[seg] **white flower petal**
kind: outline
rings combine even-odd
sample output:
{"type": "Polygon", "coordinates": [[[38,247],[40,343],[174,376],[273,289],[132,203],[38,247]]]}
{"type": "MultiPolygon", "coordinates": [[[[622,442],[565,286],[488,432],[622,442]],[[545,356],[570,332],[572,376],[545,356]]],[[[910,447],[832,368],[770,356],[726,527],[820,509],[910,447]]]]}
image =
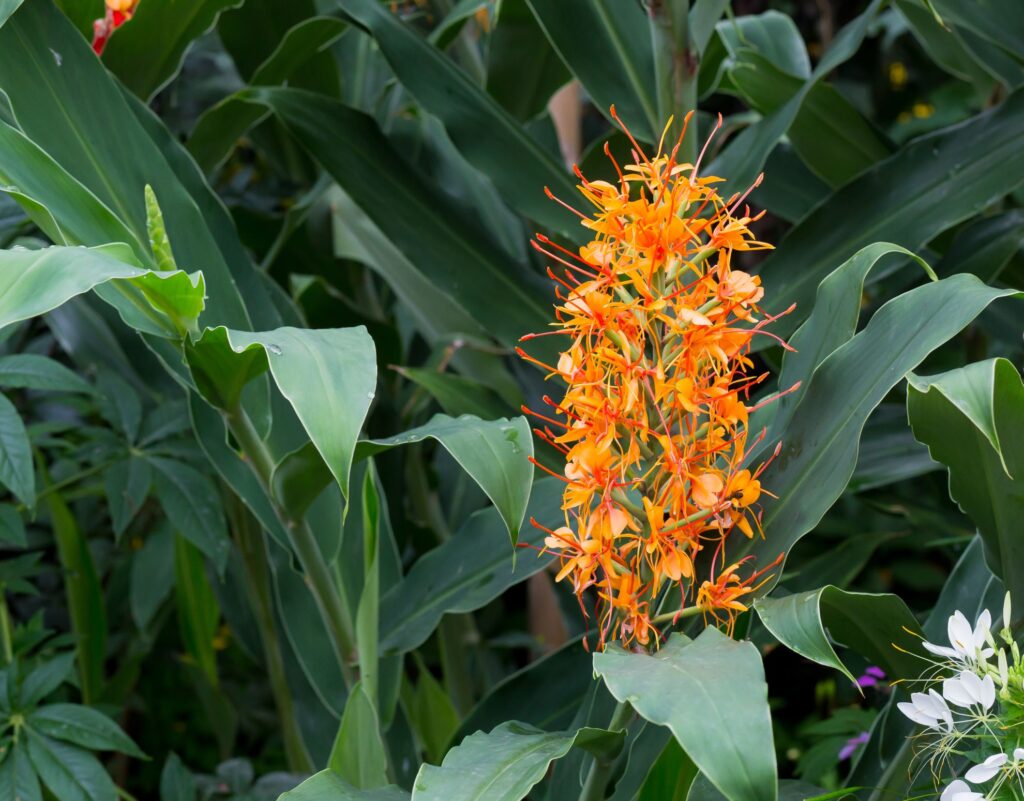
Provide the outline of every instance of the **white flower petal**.
{"type": "Polygon", "coordinates": [[[990,630],[991,626],[991,612],[986,608],[979,617],[973,631],[973,640],[976,648],[982,648],[985,644],[986,637],[990,630]]]}
{"type": "Polygon", "coordinates": [[[925,649],[938,656],[956,660],[961,658],[963,656],[952,648],[945,646],[939,646],[925,641],[922,644],[925,649]]]}
{"type": "Polygon", "coordinates": [[[906,702],[901,702],[897,704],[899,711],[914,722],[927,727],[934,727],[938,721],[934,718],[921,712],[914,704],[906,702]]]}
{"type": "Polygon", "coordinates": [[[997,774],[1008,759],[1007,754],[997,754],[987,758],[984,762],[971,768],[965,775],[966,780],[975,784],[986,782],[997,774]]]}
{"type": "Polygon", "coordinates": [[[985,677],[981,684],[980,702],[984,710],[991,708],[995,701],[995,696],[996,692],[993,678],[990,675],[985,677]]]}
{"type": "Polygon", "coordinates": [[[929,689],[928,696],[932,701],[937,712],[936,717],[942,720],[945,724],[945,728],[947,732],[952,730],[953,726],[952,715],[951,711],[942,696],[933,689],[929,689]]]}
{"type": "Polygon", "coordinates": [[[1018,762],[1024,760],[1024,748],[1019,747],[1014,750],[1013,755],[1014,762],[1018,762]]]}
{"type": "Polygon", "coordinates": [[[949,619],[947,627],[948,637],[953,648],[960,654],[973,656],[975,650],[974,645],[974,633],[972,628],[963,613],[958,610],[949,619]]]}
{"type": "Polygon", "coordinates": [[[962,684],[958,679],[948,679],[943,682],[942,687],[942,694],[949,703],[964,708],[969,708],[977,702],[967,693],[962,684]]]}
{"type": "Polygon", "coordinates": [[[968,784],[960,779],[956,779],[947,786],[941,794],[940,801],[967,801],[964,797],[965,794],[974,794],[968,784]]]}

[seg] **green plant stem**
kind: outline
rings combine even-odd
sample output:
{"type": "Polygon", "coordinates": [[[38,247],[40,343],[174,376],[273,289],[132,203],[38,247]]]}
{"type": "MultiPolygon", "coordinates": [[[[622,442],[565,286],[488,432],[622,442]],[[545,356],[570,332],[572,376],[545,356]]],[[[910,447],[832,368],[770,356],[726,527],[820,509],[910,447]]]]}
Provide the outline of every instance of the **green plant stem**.
{"type": "MultiPolygon", "coordinates": [[[[579,801],[603,801],[606,797],[607,785],[617,760],[617,755],[612,757],[595,757],[587,776],[579,797],[579,801]]],[[[608,730],[613,731],[627,728],[633,717],[633,710],[629,702],[619,702],[615,708],[608,725],[608,730]]]]}
{"type": "Polygon", "coordinates": [[[0,583],[0,645],[2,645],[2,656],[4,665],[10,664],[13,660],[12,632],[10,619],[6,597],[6,587],[0,583]]]}
{"type": "Polygon", "coordinates": [[[235,530],[237,542],[243,558],[255,617],[259,629],[270,683],[278,713],[288,766],[291,772],[310,773],[314,771],[313,763],[305,747],[297,722],[296,713],[283,662],[280,637],[274,611],[270,571],[265,542],[260,531],[253,527],[250,513],[236,500],[235,530]]]}
{"type": "MultiPolygon", "coordinates": [[[[356,655],[352,623],[330,571],[324,561],[317,542],[307,522],[290,518],[279,505],[275,504],[276,511],[289,532],[291,543],[327,629],[347,687],[353,686],[355,679],[350,662],[356,655]]],[[[248,458],[268,497],[273,497],[270,491],[273,462],[270,452],[243,409],[237,408],[226,416],[229,428],[248,458]]]]}
{"type": "MultiPolygon", "coordinates": [[[[673,125],[666,140],[667,146],[671,146],[681,129],[685,115],[697,109],[697,74],[700,56],[693,47],[689,26],[689,0],[648,0],[648,12],[655,64],[655,84],[659,118],[662,125],[666,124],[670,116],[674,118],[673,125]]],[[[694,163],[696,159],[698,135],[696,114],[688,126],[676,161],[683,163],[694,163]]]]}

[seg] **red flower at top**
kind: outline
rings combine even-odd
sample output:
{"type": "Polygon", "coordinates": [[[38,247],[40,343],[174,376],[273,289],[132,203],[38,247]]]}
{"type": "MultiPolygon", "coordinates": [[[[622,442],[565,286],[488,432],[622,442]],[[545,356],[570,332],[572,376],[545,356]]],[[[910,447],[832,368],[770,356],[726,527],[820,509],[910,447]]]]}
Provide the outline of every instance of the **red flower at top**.
{"type": "Polygon", "coordinates": [[[97,55],[101,55],[112,33],[132,17],[140,0],[106,0],[106,9],[105,16],[93,22],[93,39],[92,46],[97,55]]]}

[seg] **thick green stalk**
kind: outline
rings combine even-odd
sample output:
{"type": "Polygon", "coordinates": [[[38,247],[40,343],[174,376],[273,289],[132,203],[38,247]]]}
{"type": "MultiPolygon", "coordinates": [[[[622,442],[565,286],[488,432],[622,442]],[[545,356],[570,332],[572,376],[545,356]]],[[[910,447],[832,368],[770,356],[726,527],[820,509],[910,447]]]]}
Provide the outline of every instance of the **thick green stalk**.
{"type": "Polygon", "coordinates": [[[247,575],[247,582],[255,618],[259,629],[270,683],[278,713],[289,771],[301,773],[313,772],[314,766],[305,746],[299,729],[291,691],[287,681],[281,649],[281,642],[273,605],[270,571],[265,542],[260,531],[253,527],[251,515],[237,500],[234,530],[247,575]]]}
{"type": "MultiPolygon", "coordinates": [[[[614,769],[618,755],[614,757],[595,757],[579,797],[579,801],[605,801],[608,783],[614,769]]],[[[631,723],[634,714],[631,705],[627,702],[620,702],[615,708],[608,725],[608,730],[613,731],[624,729],[631,723]]]]}
{"type": "MultiPolygon", "coordinates": [[[[293,519],[277,506],[277,513],[289,532],[291,543],[328,631],[346,686],[351,687],[355,680],[350,662],[356,654],[352,623],[330,571],[324,561],[313,533],[306,521],[293,519]]],[[[270,498],[270,482],[274,465],[270,452],[243,409],[237,408],[226,416],[229,427],[248,459],[270,498]]]]}
{"type": "MultiPolygon", "coordinates": [[[[648,0],[648,11],[655,66],[655,82],[659,118],[664,125],[670,116],[675,119],[666,141],[673,144],[681,129],[685,115],[697,108],[697,80],[699,55],[693,46],[689,25],[689,0],[648,0]]],[[[677,156],[677,162],[693,163],[697,156],[698,129],[696,115],[691,120],[677,156]]]]}

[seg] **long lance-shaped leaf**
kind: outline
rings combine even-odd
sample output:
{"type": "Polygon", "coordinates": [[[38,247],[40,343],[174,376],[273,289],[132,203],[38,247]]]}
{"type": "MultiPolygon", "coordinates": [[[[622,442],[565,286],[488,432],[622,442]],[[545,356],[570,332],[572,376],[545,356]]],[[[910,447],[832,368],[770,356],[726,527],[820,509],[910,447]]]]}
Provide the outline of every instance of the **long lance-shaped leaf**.
{"type": "Polygon", "coordinates": [[[83,698],[86,704],[97,703],[102,696],[108,632],[107,617],[104,596],[94,561],[86,539],[65,501],[58,492],[51,492],[47,499],[60,563],[65,575],[65,586],[71,626],[76,640],[76,655],[83,698]]]}
{"type": "Polygon", "coordinates": [[[907,402],[908,414],[915,437],[927,446],[932,457],[949,468],[949,495],[975,523],[984,543],[988,564],[1017,600],[1024,599],[1024,544],[1020,541],[1021,523],[1024,518],[1024,383],[1012,363],[1004,359],[991,359],[931,377],[910,376],[907,402]]]}
{"type": "Polygon", "coordinates": [[[506,723],[488,733],[477,732],[448,752],[441,766],[423,765],[416,778],[412,797],[414,801],[520,801],[543,778],[552,762],[564,756],[575,746],[600,755],[614,755],[622,746],[624,733],[588,728],[567,732],[545,732],[515,721],[506,723]]]}
{"type": "MultiPolygon", "coordinates": [[[[149,183],[159,201],[178,263],[203,270],[211,297],[204,315],[216,323],[246,328],[252,323],[269,329],[281,324],[281,315],[271,298],[272,288],[247,257],[227,212],[182,147],[158,119],[137,98],[125,92],[96,58],[87,42],[50,0],[24,3],[0,29],[0,88],[8,97],[22,132],[134,233],[130,243],[147,242],[144,188],[149,183]]],[[[52,171],[46,170],[31,176],[41,186],[30,198],[52,211],[57,224],[64,227],[66,182],[53,179],[52,171]]],[[[81,234],[72,244],[97,245],[126,239],[101,228],[81,234]]],[[[0,175],[14,174],[19,156],[0,146],[0,175]]],[[[23,181],[3,180],[23,187],[23,181]]],[[[283,308],[289,301],[279,297],[283,308]]]]}
{"type": "MultiPolygon", "coordinates": [[[[788,138],[807,165],[819,176],[833,186],[840,186],[865,169],[891,154],[891,149],[860,113],[842,94],[828,84],[816,83],[807,94],[788,131],[788,138]]],[[[788,75],[759,54],[745,51],[738,63],[729,70],[731,80],[749,104],[762,112],[775,110],[800,91],[802,83],[798,78],[788,75]]]]}
{"type": "Polygon", "coordinates": [[[751,642],[737,642],[711,627],[692,640],[676,633],[654,654],[632,653],[615,646],[594,655],[594,669],[618,701],[631,703],[636,712],[652,723],[668,726],[688,756],[730,801],[775,801],[777,794],[776,764],[763,664],[757,649],[751,642]]]}
{"type": "MultiPolygon", "coordinates": [[[[360,459],[397,447],[433,439],[442,445],[493,502],[505,523],[514,546],[525,516],[533,478],[533,468],[529,460],[534,451],[528,423],[523,417],[485,421],[470,415],[453,418],[438,413],[426,424],[389,438],[359,441],[354,457],[360,459]]],[[[329,476],[322,458],[309,444],[284,458],[274,472],[274,491],[283,504],[295,514],[301,514],[319,495],[329,482],[329,476]]]]}
{"type": "Polygon", "coordinates": [[[183,272],[157,272],[140,268],[128,248],[122,244],[93,248],[53,247],[34,250],[0,251],[0,327],[41,315],[58,307],[72,298],[93,289],[100,290],[101,297],[116,308],[125,322],[140,331],[168,338],[179,338],[194,324],[204,304],[205,286],[202,274],[189,275],[183,272]],[[108,282],[113,291],[101,291],[108,282]]]}
{"type": "Polygon", "coordinates": [[[358,436],[375,393],[376,381],[376,358],[374,345],[365,328],[309,330],[286,327],[266,332],[242,332],[221,327],[207,330],[199,339],[186,347],[187,358],[199,391],[214,405],[229,412],[235,412],[245,384],[268,368],[282,394],[288,400],[344,496],[348,496],[349,475],[358,436]]]}
{"type": "Polygon", "coordinates": [[[546,199],[543,191],[546,185],[557,195],[568,198],[575,194],[574,183],[555,158],[529,135],[521,124],[480,88],[442,52],[425,41],[376,0],[345,0],[337,4],[340,12],[372,35],[401,83],[426,110],[441,120],[454,144],[471,164],[490,178],[506,201],[520,212],[552,230],[575,238],[581,230],[575,216],[546,199]]]}
{"type": "Polygon", "coordinates": [[[132,18],[118,30],[117,36],[112,37],[103,51],[103,61],[125,86],[143,100],[148,101],[176,75],[192,42],[213,27],[220,13],[226,9],[239,6],[244,0],[164,0],[160,2],[140,4],[132,18]]]}
{"type": "Polygon", "coordinates": [[[0,27],[17,10],[23,0],[0,0],[0,27]]]}
{"type": "Polygon", "coordinates": [[[772,294],[764,308],[774,314],[796,302],[797,309],[773,326],[775,332],[786,337],[811,311],[815,288],[837,262],[848,258],[867,245],[882,239],[915,251],[938,234],[1014,190],[1024,179],[1024,160],[1016,158],[1024,116],[1024,91],[1017,91],[999,107],[969,121],[915,141],[845,185],[798,223],[762,265],[760,275],[772,294]],[[855,220],[849,218],[849,209],[857,209],[855,220]],[[952,181],[958,191],[948,192],[952,181]]]}
{"type": "Polygon", "coordinates": [[[614,0],[594,0],[584,3],[565,2],[561,0],[526,0],[538,22],[559,55],[580,81],[603,114],[614,104],[617,112],[636,137],[647,142],[656,141],[666,121],[658,118],[654,60],[649,24],[641,5],[634,3],[621,3],[614,0]]]}
{"type": "MultiPolygon", "coordinates": [[[[227,158],[235,144],[252,126],[258,123],[267,112],[235,95],[230,95],[207,110],[199,117],[187,143],[189,151],[205,171],[212,172],[227,158]]],[[[316,17],[299,22],[285,33],[276,49],[253,73],[250,84],[256,86],[270,86],[282,84],[308,63],[310,59],[336,41],[349,26],[343,21],[329,17],[316,17]]]]}
{"type": "Polygon", "coordinates": [[[803,87],[783,105],[759,122],[745,129],[707,169],[708,174],[726,176],[731,189],[741,191],[753,183],[770,153],[795,120],[806,97],[818,81],[853,56],[860,46],[883,0],[873,0],[867,9],[839,32],[803,87]]]}
{"type": "MultiPolygon", "coordinates": [[[[863,248],[830,273],[819,285],[811,315],[789,340],[792,351],[785,354],[778,382],[779,389],[786,395],[755,413],[750,429],[757,432],[766,424],[772,434],[764,439],[766,447],[777,439],[775,433],[785,429],[800,401],[808,390],[812,374],[826,358],[855,335],[861,309],[864,283],[869,273],[888,255],[902,255],[920,263],[930,277],[935,277],[929,267],[916,255],[897,245],[881,242],[863,248]]],[[[760,451],[752,449],[752,456],[760,451]]]]}
{"type": "Polygon", "coordinates": [[[442,290],[453,296],[480,324],[508,346],[514,345],[527,332],[543,330],[549,316],[549,301],[532,290],[532,285],[518,277],[523,269],[461,220],[456,210],[424,182],[394,149],[371,118],[326,97],[291,89],[258,89],[247,95],[251,100],[269,106],[299,140],[385,234],[442,290]],[[494,298],[502,297],[502,314],[494,314],[494,298]],[[345,146],[338,148],[338,136],[344,137],[345,146]]]}
{"type": "Polygon", "coordinates": [[[769,597],[759,599],[755,604],[759,617],[772,634],[785,646],[807,658],[840,671],[852,682],[856,679],[836,653],[833,641],[849,648],[885,670],[889,678],[915,678],[920,671],[922,651],[918,654],[909,651],[918,649],[897,650],[892,643],[905,641],[909,632],[918,632],[917,620],[905,603],[896,595],[848,592],[830,585],[815,590],[777,598],[769,597]]]}
{"type": "MultiPolygon", "coordinates": [[[[526,555],[514,562],[510,553],[504,524],[496,510],[489,508],[476,513],[446,542],[424,555],[414,564],[405,578],[382,597],[380,615],[383,636],[380,645],[381,653],[402,652],[416,648],[428,638],[444,614],[473,611],[487,604],[512,585],[522,581],[550,564],[552,557],[546,554],[540,556],[526,555]]],[[[557,526],[562,516],[560,505],[562,483],[555,479],[545,479],[535,484],[527,511],[528,515],[549,527],[557,526]]],[[[533,526],[525,526],[520,535],[520,546],[540,550],[546,533],[533,526]]]]}
{"type": "Polygon", "coordinates": [[[783,450],[762,477],[763,485],[779,497],[765,503],[763,520],[764,538],[753,539],[745,550],[766,564],[785,553],[819,522],[848,484],[856,464],[860,434],[869,415],[895,385],[935,349],[961,331],[994,300],[1017,294],[1012,290],[992,289],[971,275],[959,275],[912,290],[883,305],[860,333],[838,348],[818,366],[788,426],[779,433],[783,450]]]}

